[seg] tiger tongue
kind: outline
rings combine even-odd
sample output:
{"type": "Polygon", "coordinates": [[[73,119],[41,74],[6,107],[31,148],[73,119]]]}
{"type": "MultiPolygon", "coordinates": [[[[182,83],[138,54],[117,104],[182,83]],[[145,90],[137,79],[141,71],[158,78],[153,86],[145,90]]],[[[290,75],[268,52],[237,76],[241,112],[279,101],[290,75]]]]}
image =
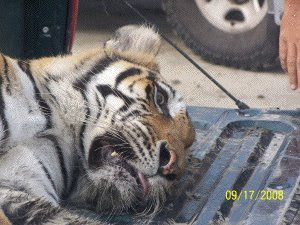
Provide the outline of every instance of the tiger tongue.
{"type": "Polygon", "coordinates": [[[140,182],[142,186],[144,195],[146,195],[148,190],[148,184],[146,179],[143,173],[139,172],[138,173],[138,177],[140,182]]]}

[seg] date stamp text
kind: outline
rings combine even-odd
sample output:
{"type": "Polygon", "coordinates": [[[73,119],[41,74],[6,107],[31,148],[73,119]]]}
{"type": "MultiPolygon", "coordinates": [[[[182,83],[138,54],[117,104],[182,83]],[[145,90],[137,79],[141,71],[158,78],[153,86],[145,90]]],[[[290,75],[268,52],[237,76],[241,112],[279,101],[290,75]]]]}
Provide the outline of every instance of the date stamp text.
{"type": "Polygon", "coordinates": [[[243,200],[247,200],[252,201],[252,200],[271,201],[280,201],[284,199],[284,191],[282,190],[243,190],[239,191],[235,190],[226,190],[225,195],[225,199],[228,200],[236,201],[243,200]]]}

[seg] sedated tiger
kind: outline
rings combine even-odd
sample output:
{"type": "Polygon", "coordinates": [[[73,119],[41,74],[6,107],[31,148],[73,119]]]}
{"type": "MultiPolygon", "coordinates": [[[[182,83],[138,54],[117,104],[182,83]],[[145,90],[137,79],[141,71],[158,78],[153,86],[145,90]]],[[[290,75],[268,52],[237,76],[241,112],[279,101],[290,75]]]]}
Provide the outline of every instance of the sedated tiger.
{"type": "Polygon", "coordinates": [[[142,206],[157,212],[166,201],[166,195],[172,192],[172,184],[180,177],[185,167],[186,150],[193,142],[195,134],[182,97],[165,82],[161,76],[155,59],[160,46],[160,37],[151,27],[130,25],[118,29],[113,37],[105,43],[103,48],[94,49],[77,55],[70,55],[23,61],[0,55],[0,221],[4,224],[98,224],[91,219],[79,215],[61,206],[62,201],[68,200],[98,212],[125,212],[129,209],[136,209],[142,206]]]}

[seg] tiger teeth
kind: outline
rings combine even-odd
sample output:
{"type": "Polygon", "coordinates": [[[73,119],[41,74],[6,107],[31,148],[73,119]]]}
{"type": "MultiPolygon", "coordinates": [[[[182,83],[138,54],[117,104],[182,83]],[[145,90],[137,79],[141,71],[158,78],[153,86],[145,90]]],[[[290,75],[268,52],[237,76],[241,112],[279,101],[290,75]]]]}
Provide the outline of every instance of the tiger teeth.
{"type": "Polygon", "coordinates": [[[114,152],[112,152],[111,156],[114,157],[118,156],[118,154],[115,150],[114,152]]]}

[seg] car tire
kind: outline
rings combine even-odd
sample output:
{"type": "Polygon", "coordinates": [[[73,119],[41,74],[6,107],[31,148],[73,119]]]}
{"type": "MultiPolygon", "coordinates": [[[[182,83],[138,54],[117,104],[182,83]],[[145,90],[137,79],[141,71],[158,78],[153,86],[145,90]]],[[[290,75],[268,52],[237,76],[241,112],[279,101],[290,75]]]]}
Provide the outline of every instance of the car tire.
{"type": "Polygon", "coordinates": [[[175,30],[182,38],[189,47],[205,59],[213,63],[240,68],[254,70],[268,70],[278,66],[278,51],[279,27],[275,24],[273,15],[266,13],[256,26],[242,32],[228,32],[221,29],[206,18],[203,14],[196,3],[196,0],[164,0],[163,7],[167,15],[168,20],[175,30]]]}

